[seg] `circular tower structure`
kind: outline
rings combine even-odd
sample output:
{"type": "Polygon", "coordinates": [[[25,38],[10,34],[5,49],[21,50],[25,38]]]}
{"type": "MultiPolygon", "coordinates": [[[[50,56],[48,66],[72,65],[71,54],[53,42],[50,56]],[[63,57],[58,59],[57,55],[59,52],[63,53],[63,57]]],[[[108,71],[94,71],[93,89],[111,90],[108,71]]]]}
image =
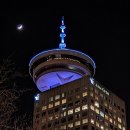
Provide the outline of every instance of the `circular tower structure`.
{"type": "Polygon", "coordinates": [[[62,23],[60,27],[61,31],[60,35],[61,39],[61,43],[59,44],[59,48],[46,51],[44,51],[38,54],[31,59],[29,65],[29,72],[31,76],[36,84],[38,89],[42,92],[58,86],[75,80],[80,78],[84,75],[88,75],[91,77],[93,77],[95,73],[96,65],[95,67],[95,62],[87,55],[79,51],[68,49],[66,49],[66,44],[64,41],[64,39],[66,35],[64,31],[66,27],[65,27],[64,23],[64,19],[62,16],[62,23]]]}

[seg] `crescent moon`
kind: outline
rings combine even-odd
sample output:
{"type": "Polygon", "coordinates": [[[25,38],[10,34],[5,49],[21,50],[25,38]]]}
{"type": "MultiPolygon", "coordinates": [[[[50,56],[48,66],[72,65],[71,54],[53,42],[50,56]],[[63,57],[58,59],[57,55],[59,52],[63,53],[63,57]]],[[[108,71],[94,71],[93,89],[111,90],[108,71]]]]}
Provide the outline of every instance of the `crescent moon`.
{"type": "Polygon", "coordinates": [[[19,30],[21,30],[23,27],[23,25],[18,25],[17,28],[19,30]]]}

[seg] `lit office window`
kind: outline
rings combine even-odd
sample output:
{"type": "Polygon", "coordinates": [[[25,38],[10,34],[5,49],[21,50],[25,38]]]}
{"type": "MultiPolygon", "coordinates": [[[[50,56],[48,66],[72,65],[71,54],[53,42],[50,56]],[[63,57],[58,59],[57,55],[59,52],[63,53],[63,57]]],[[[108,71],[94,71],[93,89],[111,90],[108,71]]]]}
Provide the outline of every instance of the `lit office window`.
{"type": "Polygon", "coordinates": [[[49,102],[53,101],[53,97],[50,97],[49,100],[49,102]]]}
{"type": "Polygon", "coordinates": [[[121,121],[122,123],[121,118],[118,117],[118,122],[120,122],[121,124],[121,121]]]}
{"type": "Polygon", "coordinates": [[[83,92],[82,96],[84,97],[87,96],[87,92],[83,92]]]}
{"type": "Polygon", "coordinates": [[[66,103],[66,99],[63,99],[62,102],[62,104],[66,103]]]}
{"type": "Polygon", "coordinates": [[[56,106],[60,105],[60,101],[56,101],[58,102],[55,102],[55,106],[56,106]]]}
{"type": "Polygon", "coordinates": [[[106,106],[108,106],[107,102],[104,102],[104,106],[108,107],[106,106]]]}
{"type": "Polygon", "coordinates": [[[73,109],[69,110],[68,111],[68,115],[73,114],[73,109]]]}
{"type": "Polygon", "coordinates": [[[90,92],[90,96],[94,97],[93,96],[93,92],[90,92]]]}
{"type": "Polygon", "coordinates": [[[101,124],[101,130],[104,130],[104,128],[101,124]]]}
{"type": "Polygon", "coordinates": [[[94,104],[94,105],[99,108],[99,104],[96,100],[94,104]]]}
{"type": "Polygon", "coordinates": [[[104,117],[104,114],[101,110],[100,112],[100,116],[104,117]]]}
{"type": "Polygon", "coordinates": [[[52,114],[51,116],[48,116],[48,120],[51,121],[53,118],[52,114]]]}
{"type": "Polygon", "coordinates": [[[60,95],[56,95],[55,98],[55,100],[60,99],[60,95]]]}
{"type": "Polygon", "coordinates": [[[94,111],[94,106],[92,105],[91,104],[90,109],[94,111]]]}
{"type": "Polygon", "coordinates": [[[94,119],[91,119],[91,123],[94,124],[94,119]]]}
{"type": "Polygon", "coordinates": [[[53,107],[53,103],[52,103],[48,105],[48,108],[52,108],[53,107]]]}
{"type": "Polygon", "coordinates": [[[68,128],[73,128],[73,123],[69,123],[71,124],[68,124],[68,128]]]}
{"type": "Polygon", "coordinates": [[[96,126],[99,127],[99,122],[96,122],[96,126]]]}
{"type": "Polygon", "coordinates": [[[113,117],[114,117],[115,120],[116,118],[116,114],[115,113],[113,117]]]}
{"type": "Polygon", "coordinates": [[[109,120],[112,124],[113,121],[112,118],[109,118],[109,120]]]}
{"type": "Polygon", "coordinates": [[[66,115],[66,111],[61,113],[61,117],[67,116],[66,115]]]}
{"type": "Polygon", "coordinates": [[[65,93],[62,93],[62,97],[65,97],[65,93]]]}
{"type": "Polygon", "coordinates": [[[106,115],[105,114],[105,119],[108,120],[108,116],[106,115]]]}
{"type": "Polygon", "coordinates": [[[66,130],[66,125],[62,125],[64,126],[61,126],[61,130],[66,130]]]}
{"type": "Polygon", "coordinates": [[[96,96],[95,94],[95,98],[98,102],[99,98],[97,95],[96,96]]]}
{"type": "Polygon", "coordinates": [[[76,121],[75,123],[75,127],[76,126],[80,125],[80,121],[76,121]]]}
{"type": "Polygon", "coordinates": [[[80,111],[80,107],[76,107],[78,108],[75,108],[75,113],[80,111]]]}
{"type": "Polygon", "coordinates": [[[115,121],[114,120],[114,125],[118,126],[117,125],[117,122],[115,121]]]}
{"type": "Polygon", "coordinates": [[[42,109],[42,110],[46,110],[47,108],[47,106],[43,106],[42,109]]]}
{"type": "Polygon", "coordinates": [[[82,124],[88,123],[88,119],[83,119],[82,122],[82,124]]]}
{"type": "Polygon", "coordinates": [[[82,106],[82,110],[84,110],[88,109],[88,105],[87,104],[82,106]]]}
{"type": "Polygon", "coordinates": [[[99,113],[99,109],[95,108],[95,111],[98,115],[99,113]]]}
{"type": "Polygon", "coordinates": [[[121,124],[118,124],[118,126],[121,130],[121,124]]]}

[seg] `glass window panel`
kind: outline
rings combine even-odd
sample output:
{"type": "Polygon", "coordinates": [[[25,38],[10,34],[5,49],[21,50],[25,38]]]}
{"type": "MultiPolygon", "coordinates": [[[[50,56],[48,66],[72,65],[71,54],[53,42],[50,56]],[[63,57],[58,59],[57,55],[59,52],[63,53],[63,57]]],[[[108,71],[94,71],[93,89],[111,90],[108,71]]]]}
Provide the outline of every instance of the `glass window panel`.
{"type": "Polygon", "coordinates": [[[84,110],[88,109],[88,105],[87,104],[82,106],[82,110],[84,110]]]}
{"type": "Polygon", "coordinates": [[[73,109],[69,110],[68,111],[68,115],[73,114],[73,109]]]}
{"type": "Polygon", "coordinates": [[[75,108],[75,112],[79,112],[80,111],[80,107],[76,107],[78,108],[75,108]]]}
{"type": "Polygon", "coordinates": [[[88,119],[83,119],[82,122],[82,124],[88,123],[88,119]]]}
{"type": "Polygon", "coordinates": [[[66,99],[63,99],[62,102],[62,104],[66,103],[66,99]]]}

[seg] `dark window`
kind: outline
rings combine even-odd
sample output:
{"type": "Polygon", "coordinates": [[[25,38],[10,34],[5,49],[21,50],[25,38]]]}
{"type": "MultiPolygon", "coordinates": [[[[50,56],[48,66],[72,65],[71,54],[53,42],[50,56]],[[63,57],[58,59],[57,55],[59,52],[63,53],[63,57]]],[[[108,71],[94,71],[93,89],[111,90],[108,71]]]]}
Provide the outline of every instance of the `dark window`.
{"type": "Polygon", "coordinates": [[[113,129],[113,125],[110,124],[110,128],[113,129]]]}
{"type": "Polygon", "coordinates": [[[38,108],[37,107],[36,112],[39,112],[41,110],[38,108]]]}
{"type": "Polygon", "coordinates": [[[54,125],[58,125],[59,123],[58,119],[57,121],[55,121],[54,125]]]}
{"type": "Polygon", "coordinates": [[[83,98],[82,101],[82,103],[87,103],[87,98],[83,98]]]}
{"type": "Polygon", "coordinates": [[[68,99],[68,103],[69,102],[73,100],[73,99],[72,95],[71,97],[68,97],[67,101],[68,99]]]}
{"type": "Polygon", "coordinates": [[[122,116],[123,120],[125,117],[123,114],[122,116]]]}
{"type": "Polygon", "coordinates": [[[96,116],[96,120],[100,121],[98,120],[100,120],[99,116],[96,116]]]}
{"type": "Polygon", "coordinates": [[[124,109],[122,107],[121,111],[124,113],[124,109]]]}
{"type": "Polygon", "coordinates": [[[75,92],[79,92],[80,91],[80,87],[78,88],[77,89],[76,87],[75,92]]]}
{"type": "Polygon", "coordinates": [[[79,105],[80,104],[80,100],[76,101],[75,100],[75,105],[79,105]]]}
{"type": "Polygon", "coordinates": [[[53,110],[49,110],[48,113],[48,114],[52,114],[53,112],[53,110]]]}
{"type": "Polygon", "coordinates": [[[76,130],[80,130],[80,127],[76,128],[74,129],[76,130]]]}
{"type": "Polygon", "coordinates": [[[120,106],[118,106],[119,111],[120,110],[120,106]]]}
{"type": "Polygon", "coordinates": [[[39,118],[39,114],[38,115],[37,113],[36,118],[39,118]]]}
{"type": "Polygon", "coordinates": [[[103,100],[99,101],[102,103],[100,104],[103,104],[103,100]]]}
{"type": "Polygon", "coordinates": [[[50,124],[49,122],[48,127],[51,127],[51,123],[50,124]]]}
{"type": "Polygon", "coordinates": [[[71,91],[68,91],[68,95],[72,95],[73,94],[73,90],[69,90],[71,91]]]}
{"type": "Polygon", "coordinates": [[[95,130],[95,127],[93,126],[91,126],[91,130],[95,130]]]}
{"type": "Polygon", "coordinates": [[[69,108],[73,107],[73,103],[69,103],[71,104],[68,104],[68,108],[69,108]]]}
{"type": "Polygon", "coordinates": [[[94,103],[93,99],[91,99],[91,103],[94,103]]]}
{"type": "Polygon", "coordinates": [[[69,121],[73,120],[73,116],[69,116],[68,118],[68,122],[69,121]]]}
{"type": "Polygon", "coordinates": [[[100,109],[103,110],[103,106],[100,105],[100,109]]]}
{"type": "Polygon", "coordinates": [[[75,115],[75,119],[81,118],[80,117],[80,113],[76,114],[75,115]]]}
{"type": "Polygon", "coordinates": [[[42,116],[45,116],[46,114],[46,112],[44,112],[43,111],[42,116]]]}
{"type": "Polygon", "coordinates": [[[46,129],[46,125],[44,125],[43,124],[42,129],[46,129]]]}
{"type": "Polygon", "coordinates": [[[66,118],[62,118],[61,120],[61,124],[62,123],[66,122],[66,118]]]}
{"type": "Polygon", "coordinates": [[[83,117],[88,115],[87,111],[83,111],[85,112],[82,112],[82,115],[83,117]]]}
{"type": "Polygon", "coordinates": [[[83,127],[82,125],[82,130],[88,130],[88,125],[84,125],[83,127]]]}
{"type": "Polygon", "coordinates": [[[108,113],[108,109],[105,108],[105,112],[108,113]]]}
{"type": "Polygon", "coordinates": [[[55,112],[58,112],[59,110],[59,108],[55,108],[55,112]]]}

